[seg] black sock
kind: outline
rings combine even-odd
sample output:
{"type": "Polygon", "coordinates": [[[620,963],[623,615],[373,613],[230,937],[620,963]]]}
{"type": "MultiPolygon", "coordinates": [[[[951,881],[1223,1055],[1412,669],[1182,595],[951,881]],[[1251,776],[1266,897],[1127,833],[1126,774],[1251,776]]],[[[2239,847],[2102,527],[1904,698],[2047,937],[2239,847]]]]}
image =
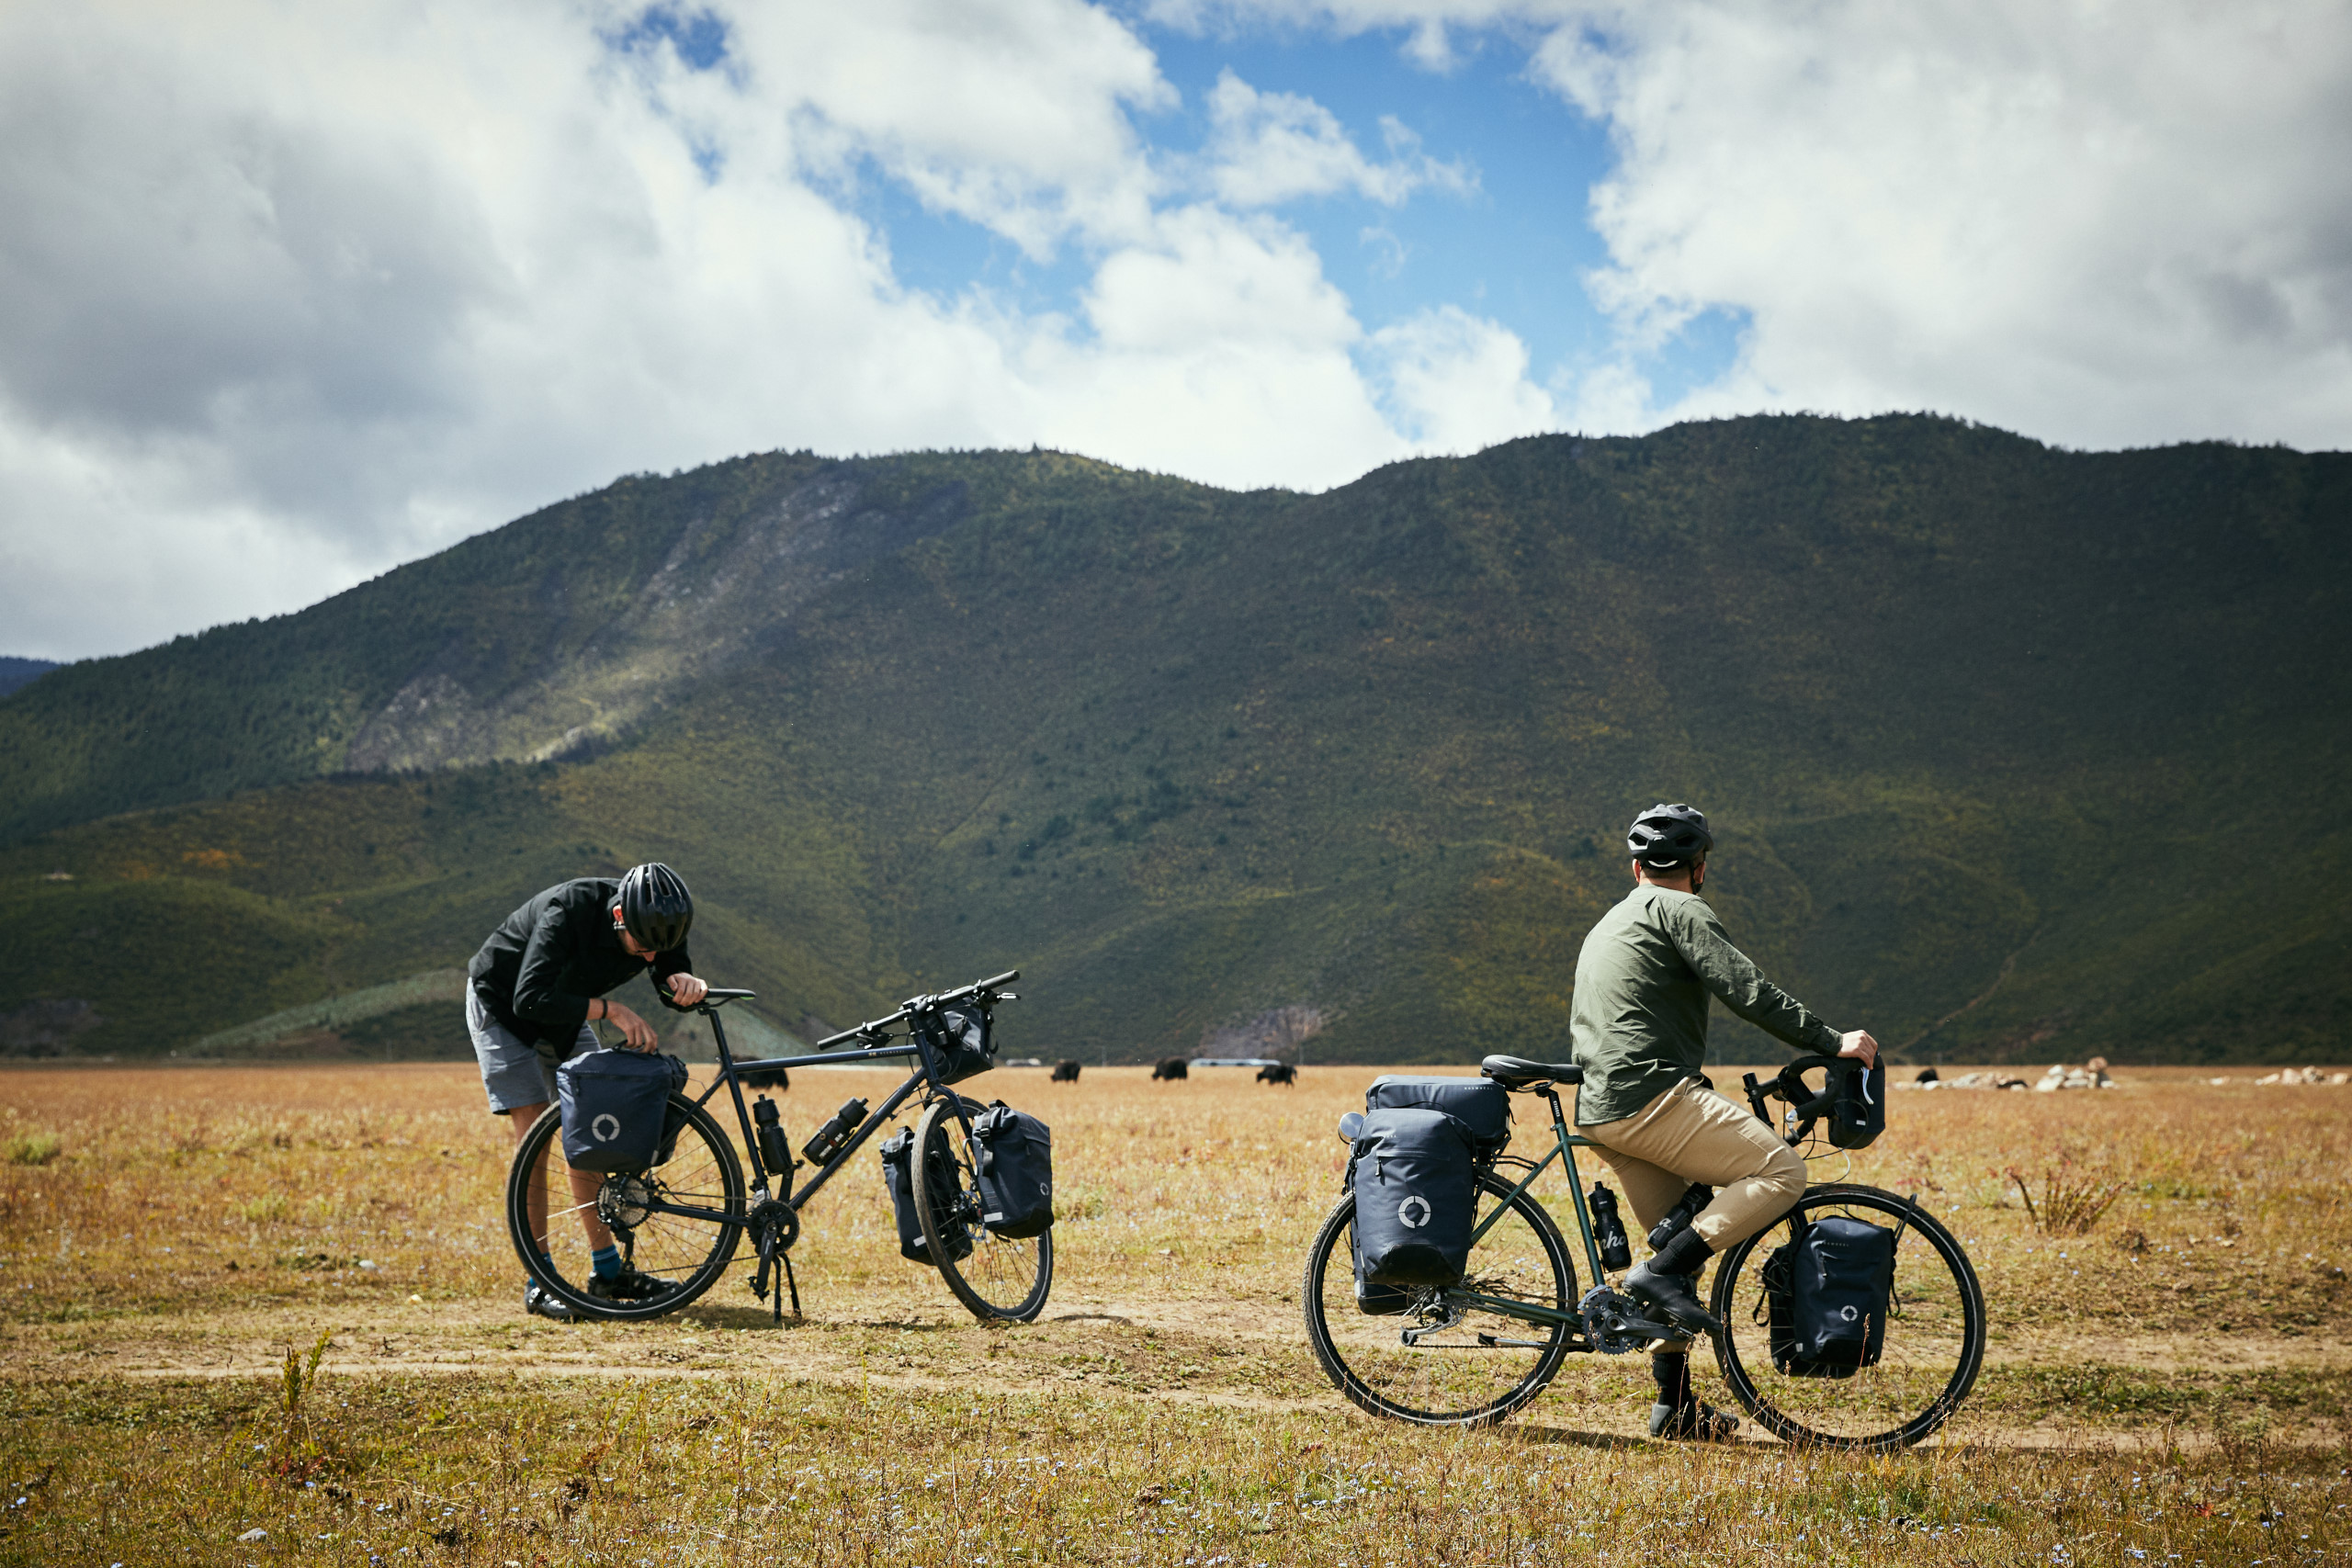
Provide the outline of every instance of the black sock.
{"type": "Polygon", "coordinates": [[[1686,1229],[1676,1235],[1648,1260],[1650,1269],[1657,1273],[1683,1276],[1697,1275],[1713,1255],[1712,1248],[1695,1230],[1686,1229]]]}
{"type": "Polygon", "coordinates": [[[1687,1351],[1661,1351],[1653,1353],[1653,1372],[1658,1390],[1658,1403],[1679,1409],[1685,1407],[1693,1402],[1687,1351]]]}

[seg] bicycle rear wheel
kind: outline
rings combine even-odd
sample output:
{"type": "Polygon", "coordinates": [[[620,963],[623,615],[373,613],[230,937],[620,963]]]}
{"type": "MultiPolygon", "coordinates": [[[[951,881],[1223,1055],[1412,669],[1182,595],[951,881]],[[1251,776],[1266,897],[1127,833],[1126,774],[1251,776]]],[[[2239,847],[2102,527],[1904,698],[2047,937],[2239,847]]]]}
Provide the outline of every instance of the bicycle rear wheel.
{"type": "Polygon", "coordinates": [[[1430,1426],[1478,1426],[1497,1421],[1532,1400],[1555,1377],[1569,1348],[1566,1323],[1541,1323],[1463,1300],[1464,1291],[1566,1313],[1576,1304],[1576,1275],[1564,1240],[1549,1215],[1532,1199],[1488,1173],[1478,1179],[1477,1216],[1482,1223],[1499,1204],[1509,1206],[1472,1250],[1461,1288],[1416,1290],[1406,1311],[1375,1316],[1361,1311],[1353,1274],[1354,1196],[1345,1196],[1328,1216],[1311,1247],[1301,1286],[1309,1342],[1326,1374],[1352,1403],[1374,1415],[1430,1426]],[[1408,1344],[1406,1331],[1428,1331],[1408,1344]]]}
{"type": "MultiPolygon", "coordinates": [[[[917,1124],[913,1146],[923,1156],[912,1162],[912,1191],[923,1233],[943,1281],[976,1318],[1028,1322],[1037,1317],[1050,1291],[1054,1266],[1051,1229],[1029,1238],[1006,1238],[986,1227],[976,1177],[978,1162],[964,1119],[957,1116],[953,1100],[938,1100],[925,1109],[917,1124]]],[[[984,1107],[965,1100],[965,1115],[977,1115],[984,1107]]]]}
{"type": "Polygon", "coordinates": [[[1711,1308],[1727,1330],[1715,1343],[1719,1365],[1735,1395],[1761,1426],[1790,1443],[1873,1452],[1909,1447],[1938,1430],[1969,1393],[1983,1363],[1986,1337],[1984,1299],[1974,1271],[1956,1238],[1929,1214],[1895,1194],[1859,1185],[1835,1184],[1811,1189],[1784,1219],[1720,1255],[1711,1308]],[[1792,1242],[1798,1223],[1840,1214],[1898,1231],[1894,1291],[1880,1361],[1842,1379],[1794,1375],[1774,1365],[1760,1271],[1774,1249],[1792,1242]]]}
{"type": "Polygon", "coordinates": [[[732,1145],[707,1111],[679,1095],[671,1096],[671,1115],[684,1120],[669,1159],[647,1172],[601,1177],[594,1196],[583,1200],[573,1194],[560,1150],[560,1107],[551,1105],[517,1147],[507,1182],[506,1211],[511,1239],[529,1273],[549,1292],[582,1315],[611,1319],[644,1319],[673,1312],[697,1299],[720,1279],[734,1255],[746,1209],[746,1186],[732,1145]],[[622,1294],[599,1293],[582,1214],[594,1217],[610,1230],[626,1267],[622,1294]],[[535,1184],[549,1190],[544,1256],[532,1234],[527,1204],[535,1184]]]}

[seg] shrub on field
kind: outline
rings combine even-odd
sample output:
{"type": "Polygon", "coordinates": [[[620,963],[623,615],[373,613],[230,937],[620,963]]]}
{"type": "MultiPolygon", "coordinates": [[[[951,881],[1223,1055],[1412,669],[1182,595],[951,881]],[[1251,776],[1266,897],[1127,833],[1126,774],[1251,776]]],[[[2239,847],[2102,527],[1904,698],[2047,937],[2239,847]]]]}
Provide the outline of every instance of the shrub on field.
{"type": "Polygon", "coordinates": [[[6,1147],[7,1163],[23,1166],[45,1166],[56,1158],[62,1150],[61,1141],[53,1135],[45,1134],[28,1134],[15,1136],[8,1141],[6,1147]]]}

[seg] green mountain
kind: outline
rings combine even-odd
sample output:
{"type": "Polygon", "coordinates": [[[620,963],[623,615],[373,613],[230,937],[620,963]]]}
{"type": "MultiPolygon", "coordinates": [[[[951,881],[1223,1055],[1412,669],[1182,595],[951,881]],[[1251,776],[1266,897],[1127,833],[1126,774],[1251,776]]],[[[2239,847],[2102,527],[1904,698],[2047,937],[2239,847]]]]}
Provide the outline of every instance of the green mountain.
{"type": "MultiPolygon", "coordinates": [[[[1626,881],[1619,838],[1634,810],[1662,797],[1700,803],[1721,829],[1710,892],[1738,941],[1829,1020],[1945,1059],[2341,1057],[2352,918],[2342,886],[2352,457],[2210,445],[2091,456],[1935,417],[1750,419],[1679,426],[1643,439],[1528,438],[1464,459],[1405,462],[1325,494],[1231,493],[1052,453],[926,454],[854,462],[779,454],[617,481],[292,615],[59,669],[0,703],[0,1050],[161,1051],[334,997],[420,995],[519,899],[559,877],[662,857],[696,887],[704,974],[759,989],[765,1021],[798,1034],[874,1015],[912,991],[1018,964],[1029,996],[1007,1021],[1018,1053],[1128,1059],[1320,1026],[1309,1059],[1429,1060],[1562,1048],[1577,943],[1626,881]]],[[[422,1038],[455,1038],[447,1000],[413,1005],[422,1038]]],[[[1723,1053],[1760,1052],[1726,1022],[1723,1053]]]]}

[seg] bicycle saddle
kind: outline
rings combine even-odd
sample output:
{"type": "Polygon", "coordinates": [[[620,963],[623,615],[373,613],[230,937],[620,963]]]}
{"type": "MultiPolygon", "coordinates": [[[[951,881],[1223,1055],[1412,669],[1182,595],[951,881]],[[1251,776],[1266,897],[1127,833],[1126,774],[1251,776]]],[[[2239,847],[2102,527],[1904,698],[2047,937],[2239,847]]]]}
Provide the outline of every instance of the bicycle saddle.
{"type": "Polygon", "coordinates": [[[1483,1076],[1509,1089],[1527,1089],[1544,1082],[1573,1086],[1582,1083],[1582,1068],[1571,1064],[1550,1064],[1510,1055],[1494,1055],[1484,1057],[1481,1068],[1483,1076]]]}

